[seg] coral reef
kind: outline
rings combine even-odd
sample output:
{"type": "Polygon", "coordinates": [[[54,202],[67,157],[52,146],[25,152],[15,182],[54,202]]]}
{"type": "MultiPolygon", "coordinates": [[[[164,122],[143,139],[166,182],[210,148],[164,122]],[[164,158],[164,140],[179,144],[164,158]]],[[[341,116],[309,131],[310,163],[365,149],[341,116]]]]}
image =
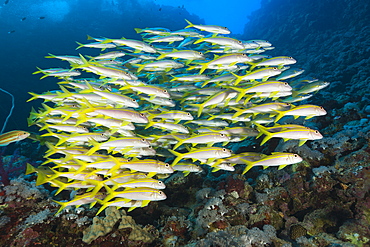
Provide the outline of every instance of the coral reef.
{"type": "Polygon", "coordinates": [[[91,243],[94,240],[101,236],[103,236],[112,231],[113,228],[118,221],[120,222],[117,230],[128,228],[131,230],[128,236],[128,240],[141,242],[142,246],[146,243],[150,243],[154,240],[154,236],[152,236],[149,232],[144,229],[137,226],[131,216],[126,215],[125,211],[119,211],[114,207],[109,207],[105,210],[106,216],[105,218],[97,217],[93,217],[93,224],[87,228],[84,232],[83,241],[87,243],[91,243]]]}

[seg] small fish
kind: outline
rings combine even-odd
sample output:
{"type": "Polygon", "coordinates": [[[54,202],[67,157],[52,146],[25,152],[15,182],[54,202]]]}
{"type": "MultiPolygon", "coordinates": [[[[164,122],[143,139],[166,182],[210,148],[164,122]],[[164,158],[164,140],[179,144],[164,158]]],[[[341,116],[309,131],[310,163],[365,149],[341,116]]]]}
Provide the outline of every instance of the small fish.
{"type": "Polygon", "coordinates": [[[55,215],[59,214],[62,210],[68,206],[72,206],[73,205],[77,206],[86,204],[91,203],[92,203],[93,206],[96,202],[96,199],[94,198],[96,197],[99,198],[99,197],[102,198],[103,197],[101,194],[97,195],[94,197],[93,197],[92,198],[90,193],[87,193],[77,196],[73,199],[71,201],[63,202],[53,200],[53,201],[61,206],[55,215]]]}
{"type": "Polygon", "coordinates": [[[181,139],[175,136],[174,136],[178,141],[178,142],[173,148],[173,150],[175,150],[180,146],[183,144],[190,143],[191,143],[193,147],[197,145],[197,144],[201,144],[203,143],[208,145],[209,146],[213,145],[214,143],[223,142],[227,142],[231,139],[225,134],[221,133],[215,133],[211,132],[209,133],[204,133],[190,137],[185,139],[181,139]]]}
{"type": "Polygon", "coordinates": [[[23,21],[26,20],[26,17],[24,17],[19,20],[23,21]]]}
{"type": "Polygon", "coordinates": [[[98,211],[96,215],[99,215],[102,211],[108,207],[112,206],[130,208],[126,211],[129,212],[138,207],[146,207],[149,202],[148,203],[144,203],[144,201],[139,200],[135,200],[127,201],[127,199],[123,198],[123,199],[118,198],[114,200],[107,202],[105,202],[99,199],[95,198],[95,199],[98,203],[102,205],[102,206],[98,211]]]}
{"type": "Polygon", "coordinates": [[[127,199],[127,201],[136,200],[143,200],[148,202],[151,201],[157,201],[164,200],[167,198],[165,194],[161,191],[157,189],[143,187],[133,188],[125,188],[125,190],[121,191],[114,191],[110,188],[107,186],[105,186],[109,194],[104,198],[103,203],[105,203],[114,198],[118,197],[127,199]]]}
{"type": "Polygon", "coordinates": [[[265,134],[266,136],[262,141],[260,145],[262,145],[270,139],[274,137],[284,138],[284,141],[291,139],[300,139],[299,146],[301,146],[308,140],[313,140],[322,139],[323,137],[320,133],[319,131],[310,129],[302,126],[298,128],[291,128],[283,129],[283,130],[271,133],[264,127],[256,123],[256,125],[261,133],[265,134]]]}
{"type": "Polygon", "coordinates": [[[303,160],[299,155],[291,153],[273,153],[272,155],[268,155],[259,160],[255,161],[250,161],[246,159],[244,160],[247,165],[243,173],[244,174],[249,171],[252,167],[257,166],[262,166],[266,168],[270,166],[278,166],[279,168],[278,167],[279,170],[283,168],[288,165],[298,163],[302,161],[303,160]]]}
{"type": "Polygon", "coordinates": [[[188,28],[193,27],[202,31],[206,31],[211,33],[220,34],[230,34],[230,30],[226,27],[224,27],[213,25],[196,25],[185,19],[185,20],[188,24],[189,25],[184,28],[188,28]]]}
{"type": "Polygon", "coordinates": [[[38,18],[40,19],[45,19],[47,17],[42,16],[40,17],[38,18]]]}
{"type": "Polygon", "coordinates": [[[287,116],[294,116],[295,119],[301,116],[305,116],[306,118],[304,119],[309,119],[315,116],[319,116],[326,115],[327,113],[322,106],[310,105],[300,105],[287,110],[275,110],[278,114],[274,122],[275,122],[279,121],[282,117],[287,116]]]}
{"type": "Polygon", "coordinates": [[[14,33],[16,31],[14,30],[10,30],[12,31],[8,31],[8,34],[14,33]]]}
{"type": "Polygon", "coordinates": [[[14,131],[10,131],[2,134],[0,136],[0,146],[6,146],[13,142],[17,142],[25,139],[30,136],[30,133],[25,131],[15,130],[14,131]]]}
{"type": "Polygon", "coordinates": [[[204,148],[200,148],[196,149],[194,148],[189,151],[191,152],[185,153],[180,153],[176,152],[173,150],[169,149],[168,151],[170,151],[173,155],[177,156],[174,161],[173,160],[172,166],[176,165],[181,159],[186,158],[196,160],[203,159],[208,159],[207,163],[208,162],[212,162],[217,158],[224,158],[228,157],[232,155],[232,151],[225,148],[215,147],[202,147],[204,148]]]}
{"type": "Polygon", "coordinates": [[[172,166],[175,171],[181,171],[183,172],[185,177],[189,175],[192,172],[199,173],[203,171],[203,169],[197,165],[194,164],[189,162],[182,162],[177,164],[173,166],[172,166]]]}

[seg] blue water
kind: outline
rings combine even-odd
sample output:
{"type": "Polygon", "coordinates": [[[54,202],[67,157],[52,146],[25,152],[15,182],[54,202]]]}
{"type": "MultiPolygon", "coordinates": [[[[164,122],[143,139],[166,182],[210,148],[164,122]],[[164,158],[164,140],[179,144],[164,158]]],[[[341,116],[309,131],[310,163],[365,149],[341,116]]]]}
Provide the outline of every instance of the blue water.
{"type": "MultiPolygon", "coordinates": [[[[30,98],[28,92],[40,93],[58,88],[56,83],[58,80],[54,78],[46,78],[39,81],[40,75],[31,75],[38,67],[43,68],[61,67],[69,64],[53,59],[43,58],[50,53],[58,55],[76,55],[88,51],[92,55],[100,53],[93,49],[84,48],[80,50],[74,50],[77,46],[76,42],[87,43],[86,34],[96,37],[101,36],[115,38],[123,37],[141,39],[135,32],[133,28],[158,27],[165,27],[173,30],[182,29],[186,24],[184,19],[188,19],[194,23],[205,24],[215,24],[229,27],[231,31],[240,33],[245,24],[241,20],[248,21],[247,14],[259,7],[260,0],[248,1],[242,3],[238,0],[227,4],[227,8],[223,8],[224,2],[212,3],[208,0],[200,1],[188,1],[134,0],[119,1],[115,0],[106,1],[74,0],[67,1],[59,0],[48,0],[20,1],[11,0],[0,3],[0,40],[1,72],[0,87],[15,95],[15,109],[9,121],[5,131],[17,129],[28,129],[26,120],[32,107],[40,107],[41,99],[27,103],[26,100],[30,98]],[[243,10],[243,15],[233,15],[228,13],[240,13],[241,6],[243,10]],[[199,16],[192,13],[196,12],[203,15],[199,16]],[[212,23],[216,19],[218,23],[212,23]]],[[[11,107],[11,97],[0,91],[0,120],[1,128],[11,107]]]]}

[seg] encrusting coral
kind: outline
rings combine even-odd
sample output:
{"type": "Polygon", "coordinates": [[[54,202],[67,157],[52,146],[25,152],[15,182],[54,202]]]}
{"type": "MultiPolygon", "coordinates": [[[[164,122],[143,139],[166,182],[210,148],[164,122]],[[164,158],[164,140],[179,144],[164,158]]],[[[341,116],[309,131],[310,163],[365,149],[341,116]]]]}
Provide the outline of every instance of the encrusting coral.
{"type": "Polygon", "coordinates": [[[84,232],[83,238],[82,240],[86,243],[90,243],[94,240],[101,236],[103,236],[112,231],[115,224],[120,221],[118,229],[123,229],[128,228],[132,229],[128,237],[129,240],[138,241],[142,241],[146,243],[150,243],[154,240],[154,236],[152,236],[149,232],[142,228],[137,225],[130,215],[129,217],[124,210],[119,211],[116,207],[108,207],[105,211],[106,216],[104,218],[97,216],[93,218],[93,224],[87,228],[84,232]]]}

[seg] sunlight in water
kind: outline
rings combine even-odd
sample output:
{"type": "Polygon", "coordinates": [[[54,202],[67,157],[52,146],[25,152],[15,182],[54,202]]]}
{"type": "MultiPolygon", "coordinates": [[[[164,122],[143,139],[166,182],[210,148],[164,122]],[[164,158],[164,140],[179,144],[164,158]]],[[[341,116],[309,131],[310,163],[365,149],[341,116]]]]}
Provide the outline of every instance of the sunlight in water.
{"type": "Polygon", "coordinates": [[[31,11],[32,15],[39,16],[44,16],[53,21],[59,22],[63,20],[66,15],[70,12],[70,8],[69,4],[65,1],[47,1],[31,6],[31,11]]]}

